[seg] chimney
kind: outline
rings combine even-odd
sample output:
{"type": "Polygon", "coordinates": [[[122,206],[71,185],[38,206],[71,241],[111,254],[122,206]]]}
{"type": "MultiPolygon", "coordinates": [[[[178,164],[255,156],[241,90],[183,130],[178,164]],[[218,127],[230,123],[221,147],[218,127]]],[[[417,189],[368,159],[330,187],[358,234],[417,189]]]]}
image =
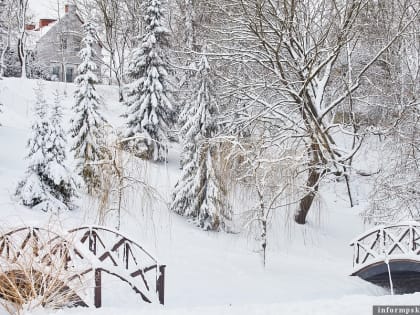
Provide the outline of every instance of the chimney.
{"type": "Polygon", "coordinates": [[[65,7],[65,12],[66,14],[71,13],[75,13],[76,11],[76,5],[70,4],[66,4],[65,7]]]}
{"type": "Polygon", "coordinates": [[[35,30],[36,26],[35,24],[26,24],[25,26],[25,30],[29,31],[34,30],[35,30]]]}
{"type": "Polygon", "coordinates": [[[40,19],[39,22],[39,28],[42,28],[49,25],[50,24],[56,21],[55,19],[40,19]]]}

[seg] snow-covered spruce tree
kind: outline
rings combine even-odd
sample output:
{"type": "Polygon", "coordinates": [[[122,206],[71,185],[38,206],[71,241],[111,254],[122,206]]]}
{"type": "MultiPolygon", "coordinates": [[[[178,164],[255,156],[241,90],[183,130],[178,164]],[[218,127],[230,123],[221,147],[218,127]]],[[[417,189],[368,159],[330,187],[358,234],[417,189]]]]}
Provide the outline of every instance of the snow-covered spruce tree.
{"type": "Polygon", "coordinates": [[[146,30],[140,46],[133,51],[128,69],[128,75],[133,81],[125,87],[126,95],[126,104],[128,108],[126,115],[127,121],[124,136],[132,139],[126,144],[135,151],[137,156],[156,161],[162,161],[166,159],[167,145],[167,131],[174,121],[174,111],[170,99],[169,77],[168,79],[166,50],[169,44],[169,32],[163,25],[162,0],[147,0],[145,4],[145,20],[146,30]]]}
{"type": "Polygon", "coordinates": [[[95,54],[93,47],[95,40],[95,30],[92,24],[88,22],[84,26],[85,36],[81,42],[84,46],[80,52],[80,56],[82,61],[78,69],[79,73],[75,80],[77,87],[75,94],[75,104],[73,107],[73,117],[71,120],[71,133],[74,140],[72,148],[75,158],[78,162],[78,171],[84,180],[86,184],[88,191],[91,195],[100,185],[100,176],[98,168],[94,166],[94,162],[104,159],[104,150],[100,147],[104,137],[103,127],[107,123],[98,110],[100,99],[95,88],[98,78],[94,72],[97,68],[93,58],[95,54]]]}
{"type": "Polygon", "coordinates": [[[76,194],[76,185],[71,173],[65,165],[66,157],[66,151],[67,141],[65,137],[65,133],[62,126],[63,118],[60,95],[59,96],[58,90],[55,94],[54,104],[49,115],[49,123],[46,136],[45,149],[46,158],[45,179],[46,184],[50,187],[52,195],[66,205],[70,205],[73,198],[76,194]]]}
{"type": "Polygon", "coordinates": [[[20,198],[21,203],[26,206],[46,211],[46,201],[49,200],[46,184],[42,182],[42,178],[45,172],[46,165],[45,152],[45,142],[48,126],[48,121],[46,115],[46,103],[41,86],[35,91],[36,95],[36,102],[34,107],[33,122],[31,128],[31,134],[27,144],[28,152],[27,159],[29,161],[25,179],[19,183],[15,194],[20,198]]]}
{"type": "Polygon", "coordinates": [[[186,122],[180,131],[183,139],[183,160],[181,177],[175,187],[171,209],[181,215],[192,218],[200,227],[206,230],[213,230],[228,229],[230,217],[230,208],[226,200],[226,194],[220,172],[219,145],[210,142],[218,128],[215,118],[218,113],[218,107],[212,94],[212,83],[209,65],[207,59],[204,55],[199,63],[194,90],[195,94],[190,104],[182,111],[182,117],[186,122]]]}
{"type": "Polygon", "coordinates": [[[72,178],[63,163],[65,158],[62,128],[56,127],[61,125],[61,116],[58,102],[54,107],[54,111],[50,117],[47,114],[47,104],[42,91],[42,85],[40,85],[36,91],[36,102],[34,110],[34,120],[31,129],[31,134],[27,146],[29,151],[27,158],[29,162],[25,178],[19,183],[16,191],[16,195],[22,204],[31,208],[48,212],[58,212],[72,209],[73,207],[71,200],[75,192],[72,178]]]}

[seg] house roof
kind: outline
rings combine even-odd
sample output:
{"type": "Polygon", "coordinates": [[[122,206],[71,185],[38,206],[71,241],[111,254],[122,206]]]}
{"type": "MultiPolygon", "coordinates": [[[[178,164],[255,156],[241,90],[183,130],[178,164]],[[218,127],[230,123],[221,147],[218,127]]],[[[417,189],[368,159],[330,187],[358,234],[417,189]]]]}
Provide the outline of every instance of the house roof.
{"type": "MultiPolygon", "coordinates": [[[[60,25],[66,25],[72,18],[74,15],[80,23],[80,27],[83,23],[83,21],[79,14],[76,11],[76,6],[72,5],[67,5],[69,6],[69,10],[62,17],[46,26],[42,27],[40,27],[34,32],[37,32],[37,35],[33,36],[36,38],[35,44],[44,36],[50,32],[52,30],[58,27],[60,27],[60,25]]],[[[66,32],[76,33],[80,33],[80,35],[82,35],[80,31],[79,31],[75,28],[71,27],[73,28],[66,30],[66,32]]]]}

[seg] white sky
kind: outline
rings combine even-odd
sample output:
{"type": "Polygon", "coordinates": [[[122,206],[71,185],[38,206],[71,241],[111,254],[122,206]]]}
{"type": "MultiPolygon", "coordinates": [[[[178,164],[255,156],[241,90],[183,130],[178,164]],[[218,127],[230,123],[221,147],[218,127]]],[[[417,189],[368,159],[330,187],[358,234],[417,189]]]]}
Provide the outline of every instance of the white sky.
{"type": "Polygon", "coordinates": [[[29,0],[29,7],[30,11],[34,14],[35,18],[35,22],[36,22],[41,18],[57,18],[58,16],[58,4],[60,7],[60,13],[63,14],[64,10],[64,4],[68,2],[65,0],[29,0]]]}

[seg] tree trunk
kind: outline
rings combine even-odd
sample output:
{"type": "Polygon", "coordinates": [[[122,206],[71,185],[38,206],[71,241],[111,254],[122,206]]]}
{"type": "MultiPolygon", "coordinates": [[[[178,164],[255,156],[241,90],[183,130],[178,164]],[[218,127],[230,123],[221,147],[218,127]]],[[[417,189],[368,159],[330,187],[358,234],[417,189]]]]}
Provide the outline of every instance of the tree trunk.
{"type": "Polygon", "coordinates": [[[295,216],[295,222],[299,224],[306,224],[306,218],[310,209],[319,187],[319,181],[322,174],[319,170],[312,166],[309,171],[308,179],[306,184],[309,189],[311,189],[301,200],[299,205],[299,209],[295,216]]]}
{"type": "Polygon", "coordinates": [[[1,79],[4,75],[5,71],[5,63],[4,63],[6,51],[8,49],[7,45],[3,50],[0,57],[0,77],[1,79]]]}
{"type": "Polygon", "coordinates": [[[124,97],[123,88],[122,80],[119,73],[117,71],[116,74],[116,78],[118,86],[119,102],[123,102],[124,101],[124,97]]]}
{"type": "Polygon", "coordinates": [[[19,38],[18,41],[18,55],[19,61],[21,65],[21,76],[22,78],[26,78],[27,74],[26,73],[26,54],[24,44],[24,40],[23,38],[19,38]]]}
{"type": "Polygon", "coordinates": [[[18,12],[18,17],[17,19],[19,27],[18,49],[18,53],[19,59],[21,63],[21,68],[22,72],[21,77],[26,79],[27,75],[26,62],[27,57],[26,46],[26,31],[25,27],[26,23],[26,17],[28,5],[29,0],[20,0],[18,3],[19,7],[18,12]]]}

